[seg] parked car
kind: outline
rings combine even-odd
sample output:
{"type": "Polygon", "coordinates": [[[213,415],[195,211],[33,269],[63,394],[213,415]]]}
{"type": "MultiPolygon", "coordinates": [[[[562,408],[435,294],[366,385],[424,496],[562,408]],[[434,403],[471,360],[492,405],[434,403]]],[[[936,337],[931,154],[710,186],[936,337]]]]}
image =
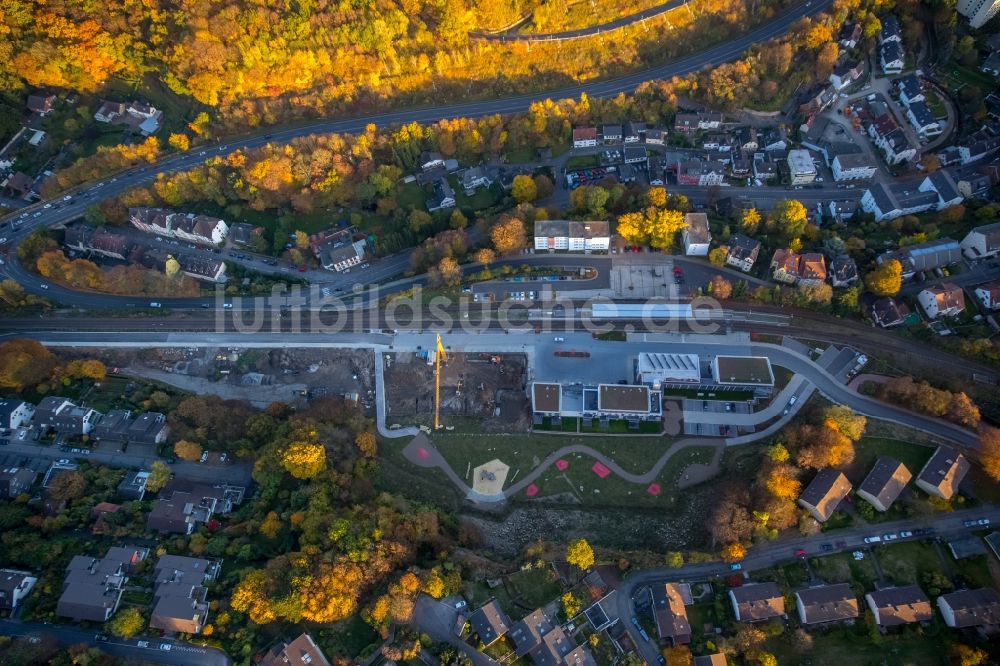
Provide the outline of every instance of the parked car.
{"type": "Polygon", "coordinates": [[[742,565],[739,563],[734,563],[730,565],[730,569],[733,571],[738,571],[742,569],[742,565]]]}
{"type": "Polygon", "coordinates": [[[206,451],[201,455],[200,460],[201,463],[206,463],[210,454],[206,451]]]}
{"type": "Polygon", "coordinates": [[[806,555],[806,550],[801,548],[796,550],[795,549],[794,556],[799,557],[806,555]]]}
{"type": "Polygon", "coordinates": [[[967,520],[963,521],[963,526],[967,528],[973,527],[977,526],[978,522],[975,520],[967,520]]]}
{"type": "Polygon", "coordinates": [[[821,551],[824,552],[832,552],[833,550],[833,545],[828,543],[826,544],[822,544],[821,547],[821,551]]]}
{"type": "Polygon", "coordinates": [[[899,533],[900,538],[909,538],[913,536],[913,532],[911,531],[904,530],[899,533]]]}
{"type": "Polygon", "coordinates": [[[977,524],[981,526],[986,526],[990,524],[990,519],[986,518],[981,518],[977,520],[977,524]]]}
{"type": "Polygon", "coordinates": [[[887,542],[890,541],[897,540],[899,537],[899,535],[895,533],[888,533],[883,535],[883,540],[887,542]]]}
{"type": "Polygon", "coordinates": [[[877,543],[881,542],[881,537],[877,536],[870,536],[864,538],[864,543],[868,544],[877,543]]]}

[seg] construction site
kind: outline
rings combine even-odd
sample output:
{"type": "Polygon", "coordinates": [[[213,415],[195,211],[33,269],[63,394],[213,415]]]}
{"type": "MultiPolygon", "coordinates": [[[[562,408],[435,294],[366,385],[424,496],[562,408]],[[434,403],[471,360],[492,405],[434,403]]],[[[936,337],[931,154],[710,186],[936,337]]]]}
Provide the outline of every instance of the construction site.
{"type": "Polygon", "coordinates": [[[530,406],[525,391],[527,360],[523,354],[447,353],[438,358],[435,350],[385,354],[385,386],[388,423],[425,423],[429,425],[434,423],[436,382],[435,372],[436,360],[440,368],[440,424],[448,428],[448,417],[475,418],[486,431],[528,431],[531,423],[530,406]]]}

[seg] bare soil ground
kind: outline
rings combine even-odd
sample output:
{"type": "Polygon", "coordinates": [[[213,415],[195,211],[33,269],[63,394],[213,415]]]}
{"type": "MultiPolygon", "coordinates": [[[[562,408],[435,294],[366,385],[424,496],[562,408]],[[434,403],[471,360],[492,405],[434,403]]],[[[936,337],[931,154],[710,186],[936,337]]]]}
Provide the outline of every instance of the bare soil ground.
{"type": "MultiPolygon", "coordinates": [[[[482,420],[483,428],[488,431],[527,430],[530,424],[530,407],[524,390],[526,374],[526,358],[519,354],[497,355],[451,353],[441,369],[441,415],[472,417],[482,420]]],[[[433,415],[435,382],[433,365],[414,353],[399,353],[390,356],[391,360],[385,374],[387,414],[401,420],[406,417],[433,415]]]]}
{"type": "Polygon", "coordinates": [[[200,348],[150,348],[146,349],[93,349],[85,351],[87,356],[103,360],[111,372],[152,378],[191,391],[216,394],[225,398],[244,399],[258,405],[265,405],[276,400],[292,402],[330,395],[355,396],[366,408],[372,406],[374,393],[374,355],[368,350],[321,349],[200,348]]]}

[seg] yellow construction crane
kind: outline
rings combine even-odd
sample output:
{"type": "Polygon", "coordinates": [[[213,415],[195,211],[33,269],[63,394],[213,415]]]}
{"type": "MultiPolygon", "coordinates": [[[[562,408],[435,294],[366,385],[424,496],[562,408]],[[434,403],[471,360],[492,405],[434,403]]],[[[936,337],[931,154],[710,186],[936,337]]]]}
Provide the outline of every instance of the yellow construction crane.
{"type": "Polygon", "coordinates": [[[435,401],[434,430],[441,429],[440,420],[440,374],[441,364],[443,360],[447,360],[447,356],[441,338],[440,334],[437,334],[436,341],[435,368],[435,401]]]}

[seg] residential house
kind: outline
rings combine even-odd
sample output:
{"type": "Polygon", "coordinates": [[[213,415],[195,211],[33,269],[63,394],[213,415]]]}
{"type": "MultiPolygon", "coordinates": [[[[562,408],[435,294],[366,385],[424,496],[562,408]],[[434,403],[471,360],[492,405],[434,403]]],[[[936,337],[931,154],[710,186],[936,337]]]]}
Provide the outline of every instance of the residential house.
{"type": "Polygon", "coordinates": [[[280,642],[271,648],[259,661],[259,666],[330,666],[330,663],[313,639],[308,633],[303,633],[291,642],[280,642]]]}
{"type": "Polygon", "coordinates": [[[726,264],[737,268],[745,272],[749,272],[753,266],[758,256],[761,246],[760,242],[741,234],[733,234],[728,241],[728,251],[726,260],[726,264]]]}
{"type": "Polygon", "coordinates": [[[691,640],[691,629],[688,619],[680,585],[675,583],[651,585],[652,607],[660,640],[669,639],[674,645],[689,644],[691,640]]]}
{"type": "Polygon", "coordinates": [[[958,0],[956,7],[957,12],[963,16],[969,19],[970,27],[976,29],[980,28],[988,22],[1000,9],[1000,1],[996,0],[958,0]]]}
{"type": "Polygon", "coordinates": [[[855,261],[850,257],[846,255],[840,255],[831,260],[828,271],[832,286],[836,288],[848,286],[859,279],[858,270],[855,261]]]}
{"type": "MultiPolygon", "coordinates": [[[[636,178],[636,167],[632,164],[625,163],[620,165],[618,168],[618,179],[621,184],[635,182],[636,178]]],[[[636,146],[626,146],[625,149],[627,150],[636,146]]]]}
{"type": "Polygon", "coordinates": [[[959,172],[956,177],[958,191],[965,199],[978,198],[986,198],[988,194],[991,184],[990,178],[987,174],[975,169],[971,169],[967,168],[959,172]]]}
{"type": "Polygon", "coordinates": [[[841,27],[838,37],[838,41],[839,45],[846,49],[852,49],[857,46],[863,34],[860,22],[845,22],[841,27]]]}
{"type": "Polygon", "coordinates": [[[256,226],[246,223],[238,222],[230,225],[228,238],[233,244],[241,246],[247,246],[251,244],[256,237],[264,236],[265,228],[261,226],[256,226]]]}
{"type": "Polygon", "coordinates": [[[0,429],[16,429],[20,427],[31,420],[35,411],[34,405],[23,400],[15,398],[9,398],[0,400],[0,429]]]}
{"type": "Polygon", "coordinates": [[[853,62],[847,61],[835,67],[829,77],[829,81],[837,91],[841,91],[852,83],[860,78],[864,72],[864,65],[860,62],[853,62]]]}
{"type": "Polygon", "coordinates": [[[41,116],[45,116],[53,110],[56,100],[56,96],[52,94],[33,94],[28,96],[27,103],[27,107],[30,112],[39,114],[41,116]]]}
{"type": "Polygon", "coordinates": [[[785,604],[783,595],[778,585],[772,581],[763,583],[749,584],[730,589],[728,594],[732,605],[735,617],[738,622],[757,622],[785,616],[785,604]]]}
{"type": "Polygon", "coordinates": [[[768,152],[784,151],[788,149],[788,143],[783,137],[781,132],[774,128],[758,129],[758,143],[761,150],[768,152]]]}
{"type": "Polygon", "coordinates": [[[821,469],[810,483],[801,493],[797,503],[808,511],[820,523],[826,522],[833,514],[839,504],[851,490],[852,486],[844,474],[836,470],[830,469],[821,469]]]}
{"type": "Polygon", "coordinates": [[[751,158],[742,156],[734,152],[730,158],[732,176],[736,178],[744,178],[750,175],[752,165],[751,158]]]}
{"type": "Polygon", "coordinates": [[[817,171],[812,157],[808,150],[798,149],[789,151],[787,161],[791,185],[800,185],[814,182],[817,176],[817,171]]]}
{"type": "Polygon", "coordinates": [[[206,559],[172,555],[164,555],[158,561],[154,569],[154,604],[149,626],[167,632],[197,634],[201,632],[207,619],[208,609],[206,584],[216,578],[219,568],[219,564],[206,559]]]}
{"type": "Polygon", "coordinates": [[[128,471],[117,487],[117,492],[118,496],[124,499],[136,501],[143,501],[146,492],[146,488],[150,472],[149,471],[128,471]]]}
{"type": "Polygon", "coordinates": [[[665,185],[665,169],[662,160],[654,159],[649,162],[648,170],[649,174],[649,181],[650,185],[665,185]]]}
{"type": "Polygon", "coordinates": [[[826,281],[827,275],[827,271],[825,259],[823,255],[818,253],[805,253],[799,257],[798,276],[797,285],[806,287],[816,286],[826,281]]]}
{"type": "Polygon", "coordinates": [[[753,153],[758,150],[760,146],[757,131],[754,127],[745,126],[740,128],[737,133],[737,146],[742,152],[749,153],[753,153]]]}
{"type": "Polygon", "coordinates": [[[0,569],[0,610],[7,611],[11,613],[18,608],[21,603],[30,593],[39,579],[29,572],[13,569],[0,569]]]}
{"type": "Polygon", "coordinates": [[[910,104],[906,112],[907,118],[918,134],[922,137],[929,137],[941,134],[942,128],[939,122],[924,101],[916,101],[910,104]]]}
{"type": "Polygon", "coordinates": [[[929,494],[948,500],[954,496],[970,468],[970,464],[962,454],[948,447],[939,446],[922,469],[917,478],[916,485],[929,494]]]}
{"type": "Polygon", "coordinates": [[[645,134],[645,143],[649,145],[659,145],[661,146],[665,144],[667,134],[664,130],[656,128],[649,128],[645,134]]]}
{"type": "Polygon", "coordinates": [[[624,164],[646,164],[648,157],[647,152],[645,147],[641,145],[626,145],[623,149],[624,164]]]}
{"type": "Polygon", "coordinates": [[[33,422],[42,434],[53,429],[58,435],[75,436],[89,434],[102,415],[94,410],[78,406],[70,400],[60,397],[50,396],[42,399],[35,411],[33,422]]]}
{"type": "Polygon", "coordinates": [[[902,43],[902,32],[897,18],[892,15],[888,15],[880,17],[880,24],[879,43],[884,44],[890,42],[902,43]]]}
{"type": "Polygon", "coordinates": [[[129,208],[129,217],[131,225],[145,232],[184,240],[189,242],[210,245],[218,245],[224,242],[229,232],[229,226],[222,219],[191,213],[175,213],[162,208],[129,208]]]}
{"type": "Polygon", "coordinates": [[[91,438],[95,440],[111,440],[124,441],[127,439],[125,434],[132,422],[130,410],[114,409],[103,415],[94,427],[91,433],[91,438]]]}
{"type": "Polygon", "coordinates": [[[715,160],[690,159],[677,162],[676,173],[678,184],[683,185],[695,185],[704,187],[711,186],[722,186],[725,182],[725,164],[715,160]]]}
{"type": "Polygon", "coordinates": [[[859,207],[859,202],[856,200],[831,200],[828,205],[829,213],[832,220],[840,222],[843,222],[852,218],[855,216],[859,207]]]}
{"type": "Polygon", "coordinates": [[[989,136],[973,141],[967,146],[959,146],[959,152],[961,159],[961,163],[964,165],[987,158],[1000,149],[1000,136],[989,136]]]}
{"type": "Polygon", "coordinates": [[[879,52],[879,61],[882,71],[887,75],[899,74],[905,68],[905,57],[903,49],[900,43],[896,42],[887,42],[880,47],[879,52]]]}
{"type": "Polygon", "coordinates": [[[889,328],[902,324],[910,314],[909,309],[905,304],[890,297],[886,297],[877,300],[872,304],[871,313],[873,321],[882,328],[889,328]]]}
{"type": "Polygon", "coordinates": [[[863,153],[851,153],[849,154],[839,154],[834,157],[831,163],[831,169],[834,180],[840,182],[850,180],[870,180],[877,171],[877,167],[868,156],[863,153]]]}
{"type": "Polygon", "coordinates": [[[112,547],[103,558],[75,555],[67,567],[62,592],[56,607],[56,615],[80,621],[106,622],[117,610],[123,590],[129,579],[128,575],[138,563],[145,559],[149,549],[136,548],[112,547]]]}
{"type": "Polygon", "coordinates": [[[956,206],[963,201],[962,193],[958,191],[958,184],[955,179],[947,169],[940,169],[925,178],[921,182],[918,188],[921,192],[933,192],[937,194],[938,198],[936,208],[942,210],[951,206],[956,206]]]}
{"type": "Polygon", "coordinates": [[[895,182],[887,184],[873,183],[861,197],[861,206],[864,211],[874,215],[876,221],[889,220],[907,215],[919,213],[936,208],[940,199],[936,191],[927,191],[914,188],[911,183],[901,182],[895,182]]]}
{"type": "Polygon", "coordinates": [[[923,243],[910,245],[879,255],[876,260],[881,264],[890,259],[897,259],[902,264],[902,278],[908,279],[917,273],[953,265],[961,261],[961,247],[958,241],[948,238],[943,238],[923,243]]]}
{"type": "Polygon", "coordinates": [[[912,478],[912,473],[899,461],[890,457],[882,456],[877,459],[875,464],[857,491],[858,496],[864,499],[878,511],[886,512],[899,496],[912,478]]]}
{"type": "Polygon", "coordinates": [[[551,251],[564,250],[575,252],[607,251],[610,247],[609,221],[538,220],[535,225],[534,250],[547,250],[551,251]]]}
{"type": "Polygon", "coordinates": [[[363,238],[346,245],[327,245],[320,249],[319,260],[324,269],[340,272],[347,271],[352,267],[361,264],[365,257],[367,241],[363,238]]]}
{"type": "Polygon", "coordinates": [[[593,147],[597,145],[597,127],[585,127],[583,128],[573,128],[573,148],[580,148],[593,147]]]}
{"type": "Polygon", "coordinates": [[[762,181],[768,181],[776,177],[777,173],[777,166],[774,162],[755,156],[752,168],[754,177],[762,181]]]}
{"type": "Polygon", "coordinates": [[[795,593],[797,607],[801,624],[809,625],[852,620],[860,615],[858,602],[849,584],[842,584],[826,585],[800,590],[795,593]]]}
{"type": "Polygon", "coordinates": [[[915,585],[885,588],[865,594],[865,600],[874,617],[875,623],[882,627],[897,626],[920,622],[930,622],[933,617],[933,610],[929,599],[919,586],[915,585]]]}
{"type": "Polygon", "coordinates": [[[491,599],[469,616],[469,621],[472,630],[483,644],[488,646],[505,635],[510,628],[512,623],[495,599],[491,599]]]}
{"type": "Polygon", "coordinates": [[[34,470],[24,467],[13,467],[0,467],[0,498],[9,499],[15,499],[20,495],[26,493],[34,483],[37,478],[37,474],[34,470]]]}
{"type": "Polygon", "coordinates": [[[585,646],[577,646],[574,640],[567,636],[561,625],[555,623],[540,608],[513,625],[507,635],[513,644],[516,657],[528,656],[538,666],[594,666],[593,658],[585,646]]]}
{"type": "Polygon", "coordinates": [[[987,310],[995,310],[1000,309],[1000,281],[993,281],[979,286],[975,288],[975,294],[977,298],[987,310]]]}
{"type": "Polygon", "coordinates": [[[106,123],[110,123],[114,122],[123,116],[126,112],[126,106],[124,102],[116,102],[108,100],[102,100],[102,104],[94,115],[94,119],[98,122],[106,123]]]}
{"type": "Polygon", "coordinates": [[[642,139],[646,132],[646,123],[630,121],[625,124],[623,139],[625,143],[637,143],[642,139]]]}
{"type": "Polygon", "coordinates": [[[419,156],[417,164],[422,171],[430,171],[436,169],[445,169],[445,163],[444,159],[440,153],[428,151],[423,151],[419,156]]]}
{"type": "Polygon", "coordinates": [[[106,521],[106,517],[118,513],[121,509],[121,505],[109,502],[99,502],[90,510],[90,518],[93,522],[91,529],[92,534],[108,534],[112,532],[106,521]]]}
{"type": "Polygon", "coordinates": [[[602,138],[605,143],[611,143],[620,142],[622,139],[622,126],[619,124],[603,124],[601,127],[601,132],[602,138]]]}
{"type": "Polygon", "coordinates": [[[799,256],[793,251],[789,249],[777,249],[774,254],[770,266],[772,272],[772,276],[775,281],[781,282],[789,284],[794,284],[798,278],[799,256]]]}
{"type": "Polygon", "coordinates": [[[926,101],[921,82],[917,75],[912,73],[908,75],[894,80],[893,83],[898,93],[900,101],[906,108],[916,102],[926,101]]]}
{"type": "Polygon", "coordinates": [[[126,434],[127,440],[131,443],[148,444],[153,445],[165,442],[169,431],[164,414],[156,412],[147,412],[134,419],[129,426],[126,434]]]}
{"type": "Polygon", "coordinates": [[[929,319],[933,320],[942,317],[955,317],[965,310],[964,293],[961,288],[952,283],[946,282],[923,289],[918,295],[917,299],[929,319]]]}
{"type": "Polygon", "coordinates": [[[159,499],[153,506],[146,523],[150,529],[164,533],[191,534],[196,524],[208,522],[214,515],[228,514],[234,506],[242,501],[244,488],[222,484],[214,484],[175,479],[171,480],[165,488],[160,491],[159,499]]]}
{"type": "Polygon", "coordinates": [[[464,190],[468,196],[472,196],[477,188],[482,187],[489,187],[493,181],[487,174],[483,167],[477,166],[466,169],[461,176],[461,183],[464,190]]]}
{"type": "Polygon", "coordinates": [[[709,228],[707,215],[703,213],[687,213],[685,216],[685,226],[682,232],[685,250],[685,254],[691,256],[707,256],[711,239],[709,228]]]}
{"type": "Polygon", "coordinates": [[[1000,221],[987,225],[979,226],[972,229],[961,242],[961,249],[963,254],[970,259],[981,259],[993,257],[1000,253],[1000,221]]]}
{"type": "Polygon", "coordinates": [[[889,122],[872,123],[869,127],[869,134],[872,138],[875,146],[882,150],[887,162],[894,165],[907,161],[913,161],[916,157],[916,147],[912,144],[904,131],[895,122],[890,116],[883,116],[882,119],[889,118],[889,122]],[[887,130],[882,132],[879,128],[887,130]]]}
{"type": "Polygon", "coordinates": [[[974,627],[987,629],[991,628],[995,630],[1000,623],[1000,596],[995,589],[987,588],[978,588],[980,589],[963,590],[941,595],[937,600],[937,605],[947,626],[961,629],[974,627]]]}
{"type": "Polygon", "coordinates": [[[455,195],[454,191],[448,181],[444,176],[434,181],[433,186],[433,195],[427,199],[427,208],[429,212],[455,207],[456,203],[455,195]]]}
{"type": "Polygon", "coordinates": [[[4,194],[13,198],[28,198],[33,189],[33,181],[29,176],[19,171],[17,171],[7,176],[0,185],[4,194]]]}
{"type": "Polygon", "coordinates": [[[681,133],[690,134],[694,133],[700,130],[705,130],[718,129],[722,123],[722,114],[716,113],[678,113],[675,118],[674,130],[681,133]]]}

